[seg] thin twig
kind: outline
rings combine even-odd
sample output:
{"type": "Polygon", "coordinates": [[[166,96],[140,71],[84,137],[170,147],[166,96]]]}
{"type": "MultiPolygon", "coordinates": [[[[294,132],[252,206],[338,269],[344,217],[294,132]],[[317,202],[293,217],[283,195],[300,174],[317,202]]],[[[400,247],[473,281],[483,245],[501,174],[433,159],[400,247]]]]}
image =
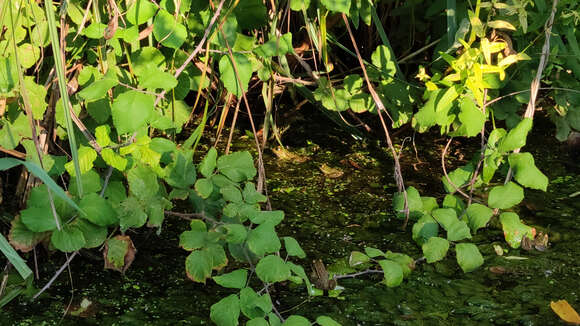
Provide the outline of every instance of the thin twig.
{"type": "Polygon", "coordinates": [[[69,256],[67,260],[59,269],[55,274],[43,288],[33,296],[33,300],[37,298],[52,285],[52,284],[58,277],[67,267],[73,259],[78,253],[78,251],[75,251],[69,256]]]}
{"type": "Polygon", "coordinates": [[[356,273],[351,274],[337,275],[336,275],[333,277],[335,280],[347,278],[354,278],[358,276],[369,274],[376,274],[380,273],[381,274],[385,272],[381,270],[372,270],[368,269],[370,270],[361,271],[356,273]]]}

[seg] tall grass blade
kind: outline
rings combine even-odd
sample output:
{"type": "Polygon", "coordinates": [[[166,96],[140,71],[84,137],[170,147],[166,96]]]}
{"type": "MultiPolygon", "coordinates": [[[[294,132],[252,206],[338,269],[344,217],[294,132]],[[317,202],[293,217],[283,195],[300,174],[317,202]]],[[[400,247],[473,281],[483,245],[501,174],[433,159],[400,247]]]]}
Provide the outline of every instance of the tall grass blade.
{"type": "Polygon", "coordinates": [[[67,134],[69,141],[71,153],[75,170],[75,175],[79,196],[83,197],[80,166],[79,164],[77,144],[74,132],[74,128],[69,109],[71,106],[67,90],[67,85],[63,62],[60,50],[60,45],[57,28],[56,27],[55,12],[53,11],[52,0],[45,0],[44,5],[47,18],[49,32],[55,64],[55,68],[57,75],[60,94],[63,102],[64,112],[66,124],[67,134]]]}
{"type": "Polygon", "coordinates": [[[21,258],[15,250],[9,243],[5,237],[0,233],[0,250],[8,260],[16,269],[23,279],[28,278],[32,273],[31,269],[27,266],[25,261],[21,258]]]}
{"type": "Polygon", "coordinates": [[[455,35],[457,31],[456,8],[456,0],[446,0],[446,7],[447,29],[447,34],[448,48],[454,45],[455,35]]]}

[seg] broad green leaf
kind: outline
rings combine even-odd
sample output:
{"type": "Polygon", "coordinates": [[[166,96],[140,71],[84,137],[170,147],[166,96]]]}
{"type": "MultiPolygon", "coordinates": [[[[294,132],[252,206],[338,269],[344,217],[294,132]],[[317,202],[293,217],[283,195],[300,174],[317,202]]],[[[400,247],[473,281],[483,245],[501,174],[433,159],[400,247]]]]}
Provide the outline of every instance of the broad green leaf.
{"type": "Polygon", "coordinates": [[[188,188],[195,183],[197,173],[194,165],[192,161],[192,156],[184,153],[180,151],[176,151],[174,154],[173,162],[165,168],[165,177],[164,179],[170,186],[178,188],[188,188]]]}
{"type": "Polygon", "coordinates": [[[212,277],[216,283],[223,287],[240,289],[244,288],[247,280],[247,270],[243,269],[239,269],[228,273],[217,276],[212,277]]]}
{"type": "Polygon", "coordinates": [[[517,182],[526,187],[539,190],[546,191],[548,183],[548,179],[536,166],[532,154],[528,153],[511,153],[508,158],[510,166],[514,171],[514,177],[517,182]]]}
{"type": "Polygon", "coordinates": [[[195,190],[201,198],[206,199],[212,194],[214,188],[213,184],[210,179],[205,178],[201,178],[196,181],[195,186],[194,185],[195,190]]]}
{"type": "Polygon", "coordinates": [[[442,205],[443,208],[453,208],[456,212],[457,216],[460,216],[463,212],[465,208],[465,203],[458,197],[454,195],[448,194],[444,197],[444,199],[442,205]]]}
{"type": "Polygon", "coordinates": [[[205,177],[208,178],[212,175],[216,167],[217,151],[213,146],[208,152],[198,167],[199,172],[205,177]]]}
{"type": "Polygon", "coordinates": [[[132,262],[134,258],[135,253],[135,249],[132,241],[130,237],[125,235],[119,235],[107,240],[106,244],[105,255],[105,268],[111,269],[123,272],[129,267],[132,262]]]}
{"type": "Polygon", "coordinates": [[[451,208],[440,208],[432,211],[432,215],[435,220],[447,231],[449,231],[454,223],[458,221],[457,215],[455,210],[451,208]]]}
{"type": "Polygon", "coordinates": [[[457,261],[462,270],[466,273],[470,272],[478,268],[483,264],[484,260],[480,252],[475,244],[471,243],[460,243],[456,245],[456,251],[457,261]]]}
{"type": "Polygon", "coordinates": [[[258,256],[262,256],[269,253],[273,253],[279,251],[281,247],[280,240],[274,229],[274,226],[270,223],[264,223],[255,228],[250,231],[248,235],[247,242],[249,249],[258,256]]]}
{"type": "Polygon", "coordinates": [[[350,8],[351,4],[351,0],[321,0],[321,2],[327,9],[331,11],[340,12],[348,15],[350,8]]]}
{"type": "Polygon", "coordinates": [[[402,269],[403,273],[404,278],[405,277],[411,274],[412,270],[411,268],[414,268],[415,264],[415,263],[414,259],[409,256],[405,254],[400,253],[396,253],[389,251],[385,254],[386,258],[390,260],[394,261],[400,265],[402,269]]]}
{"type": "MultiPolygon", "coordinates": [[[[25,43],[18,46],[17,50],[19,62],[22,67],[26,69],[33,67],[41,57],[41,53],[40,48],[29,43],[25,43]]],[[[30,77],[29,76],[25,76],[25,80],[30,77]]],[[[46,90],[42,87],[42,88],[46,94],[46,90]]],[[[42,99],[44,100],[44,96],[42,99]]],[[[28,87],[27,90],[28,92],[28,87]]]]}
{"type": "Polygon", "coordinates": [[[86,220],[82,219],[76,219],[75,224],[81,231],[86,241],[84,248],[95,248],[101,246],[107,238],[108,232],[107,228],[98,226],[93,224],[86,220]]]}
{"type": "Polygon", "coordinates": [[[290,0],[290,6],[291,10],[296,11],[302,11],[302,9],[308,9],[308,8],[310,5],[311,0],[290,0]]]}
{"type": "Polygon", "coordinates": [[[364,264],[370,261],[370,257],[363,253],[358,251],[352,251],[349,257],[349,266],[353,267],[359,265],[364,264]]]}
{"type": "MultiPolygon", "coordinates": [[[[444,187],[447,192],[452,194],[456,192],[456,187],[461,187],[469,184],[473,175],[474,168],[473,164],[470,163],[466,165],[458,168],[449,173],[448,176],[451,181],[453,185],[449,182],[445,176],[441,177],[444,187]]],[[[477,186],[478,182],[477,180],[474,185],[477,186]]]]}
{"type": "MultiPolygon", "coordinates": [[[[97,158],[97,154],[95,150],[91,147],[87,147],[81,145],[78,150],[78,157],[81,174],[84,174],[91,170],[92,170],[94,162],[97,158]]],[[[65,168],[72,178],[76,176],[73,160],[65,164],[65,168]]]]}
{"type": "Polygon", "coordinates": [[[412,238],[417,244],[421,245],[431,237],[437,236],[439,229],[439,224],[429,215],[424,215],[413,225],[412,232],[412,238]]]}
{"type": "Polygon", "coordinates": [[[279,210],[277,211],[260,211],[253,209],[251,205],[247,205],[245,210],[240,213],[244,216],[248,216],[252,223],[257,224],[262,224],[266,223],[270,224],[274,226],[279,224],[283,220],[284,216],[284,211],[279,210]]]}
{"type": "Polygon", "coordinates": [[[18,69],[13,55],[9,55],[8,57],[0,56],[0,95],[8,94],[12,94],[18,84],[18,69]]]}
{"type": "Polygon", "coordinates": [[[384,273],[384,278],[385,278],[383,282],[389,287],[395,287],[400,285],[403,279],[403,271],[401,267],[398,263],[391,260],[379,260],[378,262],[381,267],[384,273]]]}
{"type": "Polygon", "coordinates": [[[117,78],[116,73],[114,68],[110,68],[105,75],[99,80],[93,82],[87,86],[77,93],[77,96],[83,100],[88,101],[94,101],[102,99],[106,96],[108,91],[115,86],[117,86],[119,82],[117,78]]]}
{"type": "Polygon", "coordinates": [[[140,25],[144,23],[155,15],[157,8],[154,3],[147,0],[137,0],[129,7],[125,16],[130,23],[134,25],[140,25]]]}
{"type": "MultiPolygon", "coordinates": [[[[408,204],[409,214],[411,218],[417,218],[422,216],[423,202],[419,193],[417,189],[413,186],[409,186],[406,191],[408,204]]],[[[394,194],[393,201],[393,208],[397,214],[398,218],[405,218],[405,197],[403,193],[398,192],[394,194]]]]}
{"type": "Polygon", "coordinates": [[[132,133],[145,126],[149,121],[154,109],[154,101],[153,96],[132,90],[130,90],[117,96],[112,106],[112,110],[113,122],[118,134],[120,135],[128,133],[132,133]]]}
{"type": "Polygon", "coordinates": [[[422,249],[423,253],[426,258],[428,263],[436,262],[442,260],[447,254],[449,247],[449,241],[445,239],[438,237],[432,237],[422,245],[422,249]]]}
{"type": "Polygon", "coordinates": [[[94,224],[105,227],[110,225],[117,224],[119,220],[115,211],[109,202],[104,198],[95,193],[89,193],[82,198],[79,205],[86,213],[85,218],[94,224]]]}
{"type": "Polygon", "coordinates": [[[506,184],[501,186],[497,186],[491,189],[488,199],[488,206],[492,208],[508,209],[518,204],[522,201],[524,197],[524,193],[522,188],[513,182],[509,182],[506,184]]]}
{"type": "Polygon", "coordinates": [[[430,214],[433,210],[434,209],[439,208],[436,198],[432,197],[430,197],[422,196],[421,198],[423,205],[422,211],[427,214],[430,214]]]}
{"type": "Polygon", "coordinates": [[[57,229],[56,222],[51,209],[49,205],[48,207],[29,207],[25,209],[20,212],[21,216],[21,220],[24,225],[30,230],[34,232],[42,232],[49,231],[57,229]]]}
{"type": "Polygon", "coordinates": [[[468,219],[468,224],[471,230],[475,233],[479,229],[485,227],[493,215],[493,210],[486,206],[478,203],[474,203],[469,206],[466,211],[467,221],[468,219]]]}
{"type": "MultiPolygon", "coordinates": [[[[320,101],[325,108],[332,111],[344,111],[348,109],[349,101],[351,96],[346,90],[342,89],[331,89],[332,86],[326,83],[321,82],[318,87],[314,92],[314,96],[316,100],[320,101]]],[[[326,79],[320,79],[321,81],[326,79]]]]}
{"type": "Polygon", "coordinates": [[[160,50],[154,47],[144,47],[132,52],[130,56],[133,69],[134,73],[138,76],[142,74],[146,73],[150,70],[160,69],[165,70],[165,57],[160,50]]]}
{"type": "Polygon", "coordinates": [[[11,227],[8,236],[9,241],[12,246],[12,248],[7,242],[6,245],[11,248],[4,247],[3,249],[3,240],[0,236],[0,249],[9,260],[12,256],[18,262],[20,257],[16,254],[12,255],[7,254],[15,249],[25,253],[33,250],[36,245],[46,238],[47,234],[44,232],[40,233],[29,230],[22,222],[20,216],[16,216],[11,222],[11,227]]]}
{"type": "Polygon", "coordinates": [[[306,254],[305,253],[297,241],[292,237],[283,237],[284,242],[284,246],[288,255],[291,256],[295,256],[302,259],[306,258],[306,254]]]}
{"type": "Polygon", "coordinates": [[[159,185],[156,174],[147,166],[138,165],[133,168],[128,172],[127,177],[130,192],[135,195],[139,199],[145,201],[149,200],[155,196],[159,190],[159,185]]]}
{"type": "Polygon", "coordinates": [[[103,147],[107,147],[111,144],[111,140],[109,136],[111,130],[109,125],[101,125],[96,128],[95,129],[95,134],[96,140],[99,146],[103,147]]]}
{"type": "Polygon", "coordinates": [[[51,238],[51,242],[54,247],[59,250],[65,252],[71,252],[79,250],[85,246],[86,241],[82,232],[77,226],[71,225],[63,225],[61,230],[56,230],[52,232],[51,238]]]}
{"type": "MultiPolygon", "coordinates": [[[[249,30],[259,28],[265,26],[268,22],[267,9],[261,0],[243,0],[245,1],[240,1],[234,10],[234,13],[237,19],[238,24],[242,30],[249,30]]],[[[234,45],[230,43],[230,46],[234,45]]]]}
{"type": "Polygon", "coordinates": [[[101,156],[105,162],[106,163],[116,169],[120,171],[124,171],[127,166],[128,161],[127,160],[127,159],[121,156],[115,152],[110,148],[103,148],[101,152],[101,156]]]}
{"type": "Polygon", "coordinates": [[[533,122],[531,118],[524,118],[512,129],[508,133],[505,137],[501,139],[498,146],[498,150],[503,153],[515,150],[515,149],[523,147],[526,143],[526,139],[528,134],[532,127],[533,122]]]}
{"type": "MultiPolygon", "coordinates": [[[[210,245],[203,249],[204,250],[208,251],[212,260],[212,268],[216,270],[220,270],[227,265],[228,259],[225,252],[224,247],[220,244],[210,244],[210,245]]],[[[209,233],[210,237],[213,233],[209,233]]]]}
{"type": "Polygon", "coordinates": [[[120,227],[123,232],[130,228],[137,228],[141,227],[146,223],[148,215],[144,211],[142,206],[136,198],[132,196],[128,196],[124,201],[120,203],[117,213],[119,218],[119,223],[120,227]]]}
{"type": "Polygon", "coordinates": [[[487,26],[494,29],[502,29],[514,31],[516,30],[515,26],[508,22],[503,20],[495,20],[487,22],[487,26]]]}
{"type": "Polygon", "coordinates": [[[365,247],[364,249],[366,254],[371,258],[382,257],[386,256],[385,255],[385,254],[382,250],[370,247],[365,247]]]}
{"type": "Polygon", "coordinates": [[[286,280],[291,276],[290,268],[286,264],[283,259],[278,256],[274,255],[270,255],[261,259],[256,266],[256,273],[259,278],[264,282],[269,283],[281,282],[286,280]]]}
{"type": "Polygon", "coordinates": [[[171,73],[167,72],[157,69],[152,69],[142,73],[139,77],[139,87],[147,89],[162,89],[167,91],[176,87],[178,83],[177,79],[171,73]]]}
{"type": "Polygon", "coordinates": [[[531,227],[524,224],[520,221],[519,217],[516,213],[510,212],[505,212],[500,215],[500,220],[504,232],[504,236],[507,243],[513,248],[519,248],[523,237],[526,236],[533,240],[534,234],[534,229],[531,227]]]}
{"type": "Polygon", "coordinates": [[[223,55],[219,62],[220,79],[223,83],[227,90],[237,97],[240,98],[244,92],[246,92],[248,88],[248,84],[252,75],[252,65],[246,56],[240,53],[234,53],[233,55],[238,74],[236,74],[232,61],[229,55],[223,55]]]}
{"type": "Polygon", "coordinates": [[[267,198],[266,196],[258,192],[257,191],[253,182],[246,182],[245,185],[243,192],[244,201],[249,204],[253,204],[266,202],[267,198]]]}
{"type": "Polygon", "coordinates": [[[250,320],[246,323],[246,326],[270,326],[270,325],[266,319],[259,317],[258,318],[254,318],[250,320]]]}
{"type": "Polygon", "coordinates": [[[219,326],[235,326],[239,324],[238,320],[240,313],[240,300],[236,294],[232,294],[227,297],[222,299],[218,302],[212,305],[210,311],[210,316],[211,320],[219,326]]]}
{"type": "MultiPolygon", "coordinates": [[[[396,64],[394,60],[393,55],[390,48],[384,45],[379,45],[371,55],[371,60],[373,65],[379,68],[382,75],[382,79],[389,81],[395,76],[396,72],[396,64]]],[[[330,2],[331,0],[327,0],[330,2]]]]}
{"type": "Polygon", "coordinates": [[[247,237],[247,229],[244,225],[240,224],[227,224],[223,226],[226,231],[226,241],[229,243],[240,244],[244,243],[247,237]]]}
{"type": "Polygon", "coordinates": [[[233,186],[227,186],[220,189],[220,192],[225,200],[230,202],[241,203],[243,202],[242,194],[238,188],[233,186]]]}
{"type": "Polygon", "coordinates": [[[154,20],[153,29],[153,34],[156,40],[165,46],[171,48],[176,49],[180,48],[185,41],[187,37],[187,30],[185,26],[177,21],[176,21],[175,17],[165,10],[159,10],[154,20]]]}
{"type": "Polygon", "coordinates": [[[234,182],[240,182],[254,178],[257,172],[252,158],[249,152],[245,151],[243,152],[237,152],[219,157],[217,161],[217,168],[219,172],[227,177],[234,182]]]}
{"type": "Polygon", "coordinates": [[[456,220],[456,221],[452,223],[447,231],[447,240],[452,241],[459,241],[465,239],[471,239],[471,237],[470,230],[465,221],[456,220]]]}
{"type": "Polygon", "coordinates": [[[96,122],[101,124],[106,123],[111,115],[111,104],[109,98],[101,98],[94,101],[86,102],[86,109],[89,114],[96,122]]]}
{"type": "Polygon", "coordinates": [[[256,318],[265,317],[268,313],[272,311],[272,304],[271,297],[267,293],[261,296],[256,293],[252,288],[247,287],[240,290],[240,307],[242,312],[246,317],[251,318],[256,318]]]}
{"type": "Polygon", "coordinates": [[[460,105],[460,112],[458,116],[459,120],[462,124],[460,128],[457,132],[458,134],[467,136],[468,137],[472,137],[478,135],[481,131],[486,121],[486,117],[481,110],[477,107],[475,102],[471,98],[467,97],[462,97],[460,105]]]}
{"type": "Polygon", "coordinates": [[[254,49],[254,53],[262,58],[266,58],[288,54],[293,52],[292,41],[292,33],[286,33],[279,38],[275,38],[271,39],[267,42],[260,46],[254,49]]]}
{"type": "Polygon", "coordinates": [[[186,270],[187,275],[192,281],[205,284],[207,278],[211,277],[213,261],[211,256],[209,252],[205,250],[195,250],[187,257],[185,262],[186,270]]]}
{"type": "Polygon", "coordinates": [[[44,86],[36,84],[33,77],[27,75],[24,79],[24,86],[28,94],[29,101],[31,110],[33,114],[34,119],[42,119],[48,104],[46,102],[46,96],[47,92],[44,86]]]}
{"type": "Polygon", "coordinates": [[[337,322],[330,317],[326,316],[318,316],[316,320],[316,323],[322,326],[341,326],[341,324],[337,322]]]}
{"type": "Polygon", "coordinates": [[[283,326],[310,326],[311,324],[309,320],[302,316],[296,315],[291,315],[286,319],[282,325],[283,326]]]}
{"type": "Polygon", "coordinates": [[[186,231],[180,234],[179,246],[186,250],[191,251],[202,248],[206,245],[207,234],[208,234],[205,230],[203,231],[190,230],[192,231],[186,231]]]}
{"type": "MultiPolygon", "coordinates": [[[[85,193],[92,193],[100,191],[102,188],[102,181],[98,173],[94,170],[89,171],[81,175],[81,182],[83,189],[85,193]]],[[[69,192],[73,195],[78,197],[77,185],[75,180],[71,178],[69,185],[69,192]]]]}

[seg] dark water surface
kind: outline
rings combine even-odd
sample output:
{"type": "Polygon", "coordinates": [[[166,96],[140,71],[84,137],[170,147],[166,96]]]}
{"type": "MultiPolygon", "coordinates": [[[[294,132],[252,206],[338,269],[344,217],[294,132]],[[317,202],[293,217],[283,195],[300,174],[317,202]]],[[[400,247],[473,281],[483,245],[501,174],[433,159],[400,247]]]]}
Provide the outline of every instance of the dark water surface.
{"type": "MultiPolygon", "coordinates": [[[[518,211],[524,222],[548,233],[551,241],[549,250],[542,252],[510,249],[504,256],[497,256],[493,248],[496,243],[507,249],[501,229],[491,227],[476,234],[473,239],[486,259],[484,265],[473,273],[463,274],[452,255],[436,264],[420,264],[399,288],[386,288],[375,275],[339,281],[345,289],[340,298],[308,297],[303,286],[277,286],[273,295],[279,310],[291,314],[303,314],[312,320],[323,313],[346,325],[465,325],[482,324],[541,325],[562,324],[548,306],[551,300],[565,299],[580,311],[580,245],[580,196],[570,196],[580,190],[580,166],[549,134],[549,127],[539,128],[531,138],[527,150],[533,152],[538,166],[551,180],[547,193],[526,190],[526,202],[518,211]],[[491,273],[489,268],[498,266],[506,270],[504,274],[491,273]],[[525,259],[506,259],[508,255],[525,259]]],[[[352,250],[362,250],[365,246],[405,253],[414,258],[421,258],[421,250],[411,239],[410,226],[405,232],[400,229],[401,221],[394,218],[391,208],[392,193],[396,190],[392,177],[393,167],[387,151],[374,142],[355,140],[340,130],[314,125],[305,125],[301,128],[292,128],[284,139],[296,152],[308,155],[311,160],[300,164],[278,161],[269,151],[265,155],[272,207],[286,211],[286,218],[279,230],[279,235],[290,235],[297,238],[309,256],[301,263],[308,268],[312,259],[322,259],[327,265],[347,257],[352,250]],[[318,168],[323,164],[342,169],[345,175],[335,179],[327,177],[318,168]]],[[[138,250],[136,260],[125,275],[103,269],[101,261],[87,254],[73,260],[70,277],[66,272],[39,300],[30,303],[21,296],[0,311],[0,325],[207,325],[210,305],[232,292],[209,283],[205,286],[186,280],[184,263],[187,252],[178,248],[178,236],[187,226],[186,222],[169,217],[160,236],[142,229],[130,234],[138,250]],[[94,303],[84,317],[63,316],[68,305],[75,310],[84,298],[94,303]]],[[[419,162],[408,140],[403,150],[404,175],[408,185],[413,185],[425,196],[435,196],[440,204],[445,193],[438,177],[441,170],[439,156],[445,140],[433,135],[420,135],[415,138],[419,162]]],[[[42,286],[66,258],[54,252],[49,258],[42,248],[38,256],[41,279],[35,286],[42,286]]],[[[448,169],[465,163],[476,147],[454,142],[449,156],[448,169]]],[[[248,139],[236,145],[237,149],[250,148],[251,143],[248,139]]]]}

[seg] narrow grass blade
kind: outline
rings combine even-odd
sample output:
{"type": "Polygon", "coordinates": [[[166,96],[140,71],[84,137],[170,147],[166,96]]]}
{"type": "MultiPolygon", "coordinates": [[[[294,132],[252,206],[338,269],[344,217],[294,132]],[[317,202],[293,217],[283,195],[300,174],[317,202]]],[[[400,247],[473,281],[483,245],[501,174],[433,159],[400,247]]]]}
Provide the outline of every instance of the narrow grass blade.
{"type": "Polygon", "coordinates": [[[446,0],[447,4],[446,7],[447,29],[447,34],[448,48],[452,46],[454,42],[457,29],[456,10],[456,0],[446,0]]]}
{"type": "Polygon", "coordinates": [[[23,279],[28,278],[32,273],[31,269],[27,266],[25,261],[18,254],[15,250],[9,243],[5,237],[0,233],[0,250],[8,260],[16,269],[23,279]]]}

